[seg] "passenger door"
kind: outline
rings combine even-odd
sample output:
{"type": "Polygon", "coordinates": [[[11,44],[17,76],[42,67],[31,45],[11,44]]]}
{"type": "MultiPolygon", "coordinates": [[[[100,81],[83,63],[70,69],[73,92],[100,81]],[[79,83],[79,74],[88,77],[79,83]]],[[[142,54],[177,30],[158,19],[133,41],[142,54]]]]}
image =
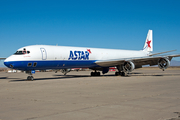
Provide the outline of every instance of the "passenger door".
{"type": "Polygon", "coordinates": [[[45,48],[40,48],[42,55],[42,60],[46,60],[47,58],[47,54],[45,48]]]}

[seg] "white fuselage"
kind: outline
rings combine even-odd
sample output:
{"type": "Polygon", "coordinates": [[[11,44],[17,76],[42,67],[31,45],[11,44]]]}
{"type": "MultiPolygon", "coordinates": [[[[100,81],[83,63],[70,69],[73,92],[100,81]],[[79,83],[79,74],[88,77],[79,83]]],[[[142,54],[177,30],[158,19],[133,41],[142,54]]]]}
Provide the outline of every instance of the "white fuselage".
{"type": "Polygon", "coordinates": [[[95,61],[104,60],[108,60],[125,59],[137,57],[144,57],[149,55],[149,52],[143,51],[122,50],[112,49],[89,48],[81,47],[72,47],[60,46],[40,45],[31,45],[33,46],[28,46],[18,49],[18,51],[23,51],[25,48],[27,52],[28,50],[29,52],[30,53],[20,54],[16,54],[12,55],[5,60],[4,63],[6,66],[11,68],[23,70],[27,70],[46,69],[57,69],[83,67],[95,67],[99,66],[94,63],[95,61]]]}

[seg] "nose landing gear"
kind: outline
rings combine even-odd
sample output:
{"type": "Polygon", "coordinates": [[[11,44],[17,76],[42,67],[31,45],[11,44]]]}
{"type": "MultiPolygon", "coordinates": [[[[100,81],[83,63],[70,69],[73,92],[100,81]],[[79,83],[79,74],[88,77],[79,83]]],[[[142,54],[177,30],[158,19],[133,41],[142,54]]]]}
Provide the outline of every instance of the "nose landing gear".
{"type": "Polygon", "coordinates": [[[34,80],[33,76],[29,76],[28,75],[27,80],[32,80],[33,81],[34,80]]]}
{"type": "Polygon", "coordinates": [[[30,71],[26,71],[26,73],[30,75],[30,76],[27,77],[27,80],[29,80],[33,81],[34,79],[35,78],[31,75],[36,73],[35,72],[34,70],[30,71]]]}

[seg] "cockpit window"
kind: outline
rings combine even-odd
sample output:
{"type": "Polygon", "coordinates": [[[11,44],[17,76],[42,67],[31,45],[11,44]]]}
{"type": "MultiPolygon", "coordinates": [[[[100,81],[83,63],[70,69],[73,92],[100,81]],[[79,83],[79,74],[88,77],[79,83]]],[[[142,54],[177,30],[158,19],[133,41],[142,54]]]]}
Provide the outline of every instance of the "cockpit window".
{"type": "Polygon", "coordinates": [[[17,52],[13,54],[15,55],[19,55],[28,54],[30,53],[30,51],[26,51],[26,49],[22,50],[24,51],[15,51],[17,52]]]}
{"type": "Polygon", "coordinates": [[[13,54],[18,55],[20,55],[24,53],[21,51],[15,51],[17,52],[13,54]]]}

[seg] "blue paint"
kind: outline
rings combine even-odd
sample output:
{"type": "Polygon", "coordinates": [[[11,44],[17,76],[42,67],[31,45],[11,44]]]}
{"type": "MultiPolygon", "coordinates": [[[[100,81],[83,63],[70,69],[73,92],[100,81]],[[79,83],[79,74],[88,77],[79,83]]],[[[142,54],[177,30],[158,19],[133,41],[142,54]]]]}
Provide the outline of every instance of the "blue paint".
{"type": "Polygon", "coordinates": [[[4,62],[5,65],[10,68],[10,65],[13,65],[13,69],[24,70],[36,70],[53,69],[57,69],[74,68],[84,68],[88,67],[86,68],[95,67],[100,67],[94,62],[97,60],[45,60],[41,61],[14,61],[4,62]],[[33,64],[35,62],[37,63],[36,67],[33,67],[33,64]],[[28,68],[28,63],[32,63],[32,65],[29,67],[28,68]]]}
{"type": "Polygon", "coordinates": [[[31,73],[34,74],[35,74],[35,70],[31,70],[31,73]]]}
{"type": "Polygon", "coordinates": [[[89,52],[87,51],[83,52],[85,51],[73,51],[75,52],[71,51],[70,52],[68,60],[89,60],[89,52]]]}

